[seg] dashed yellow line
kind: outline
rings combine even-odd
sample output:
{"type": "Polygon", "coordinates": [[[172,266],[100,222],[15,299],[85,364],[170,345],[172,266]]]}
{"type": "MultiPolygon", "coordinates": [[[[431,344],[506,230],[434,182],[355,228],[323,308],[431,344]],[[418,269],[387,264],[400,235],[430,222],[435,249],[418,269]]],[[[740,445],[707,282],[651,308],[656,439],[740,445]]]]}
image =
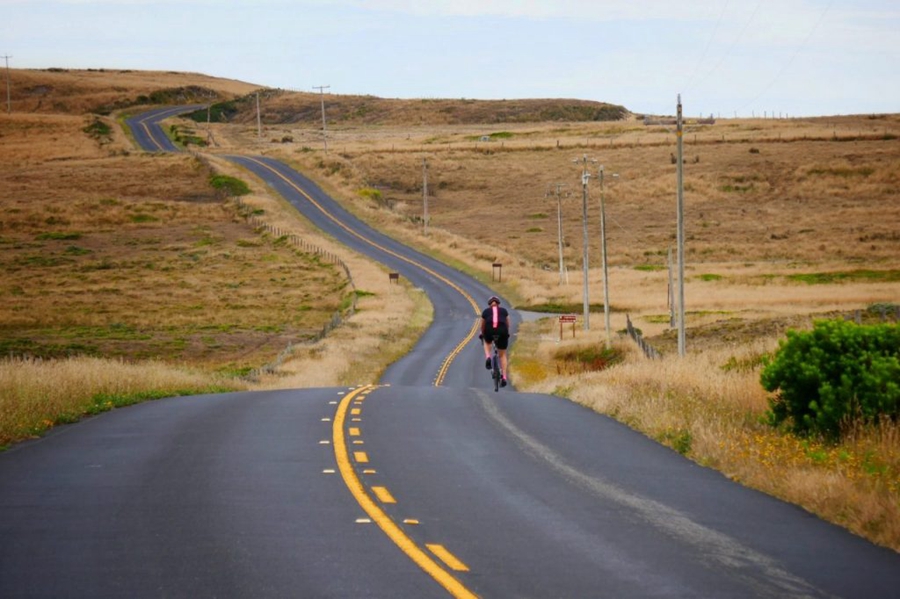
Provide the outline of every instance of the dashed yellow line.
{"type": "Polygon", "coordinates": [[[455,556],[443,546],[438,544],[426,544],[426,547],[449,567],[455,571],[468,572],[469,568],[455,556]]]}
{"type": "Polygon", "coordinates": [[[380,486],[373,486],[372,489],[373,492],[376,496],[382,503],[391,504],[395,504],[396,500],[389,491],[386,487],[380,486]]]}
{"type": "Polygon", "coordinates": [[[344,397],[338,407],[332,427],[336,462],[344,481],[351,493],[365,512],[402,551],[455,598],[475,599],[476,595],[472,592],[421,548],[382,510],[368,494],[355,472],[350,460],[344,433],[344,428],[348,407],[354,396],[365,390],[369,390],[374,387],[369,385],[358,389],[344,397]]]}

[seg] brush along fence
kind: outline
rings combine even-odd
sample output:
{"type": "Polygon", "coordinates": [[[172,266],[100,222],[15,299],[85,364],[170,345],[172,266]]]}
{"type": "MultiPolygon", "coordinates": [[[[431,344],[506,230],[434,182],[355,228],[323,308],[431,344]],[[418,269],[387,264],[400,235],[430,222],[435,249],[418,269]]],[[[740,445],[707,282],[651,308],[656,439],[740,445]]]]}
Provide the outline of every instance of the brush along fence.
{"type": "Polygon", "coordinates": [[[628,334],[637,344],[648,358],[655,359],[661,358],[661,354],[646,341],[641,334],[633,325],[629,315],[626,315],[626,329],[628,334]]]}
{"type": "MultiPolygon", "coordinates": [[[[313,338],[300,342],[304,344],[313,344],[321,340],[344,322],[346,318],[353,315],[357,308],[358,296],[352,274],[346,263],[336,254],[307,241],[296,234],[284,230],[267,222],[257,215],[251,213],[251,208],[244,203],[240,197],[234,197],[239,212],[251,226],[258,230],[262,230],[279,239],[283,238],[302,252],[316,256],[327,262],[341,267],[347,277],[351,290],[351,304],[345,312],[335,311],[331,318],[313,338]]],[[[280,352],[274,361],[250,372],[245,378],[256,381],[260,375],[264,373],[270,374],[276,371],[293,352],[296,343],[288,343],[287,347],[280,352]]]]}

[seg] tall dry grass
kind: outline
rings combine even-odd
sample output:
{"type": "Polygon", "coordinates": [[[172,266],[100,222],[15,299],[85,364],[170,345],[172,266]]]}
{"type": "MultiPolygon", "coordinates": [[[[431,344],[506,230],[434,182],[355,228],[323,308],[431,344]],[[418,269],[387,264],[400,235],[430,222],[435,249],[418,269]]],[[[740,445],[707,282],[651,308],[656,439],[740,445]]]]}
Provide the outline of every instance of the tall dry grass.
{"type": "Polygon", "coordinates": [[[595,333],[587,338],[558,342],[554,323],[546,322],[524,325],[514,348],[513,365],[517,386],[523,390],[560,394],[620,421],[682,453],[701,464],[715,468],[736,481],[789,501],[879,544],[900,551],[900,424],[886,423],[877,428],[858,427],[839,444],[830,444],[816,438],[804,439],[767,425],[768,397],[759,382],[761,356],[777,348],[777,336],[761,337],[750,342],[714,347],[689,353],[682,359],[673,354],[658,361],[647,360],[630,341],[622,340],[615,345],[625,356],[624,362],[607,370],[570,376],[560,375],[553,368],[555,352],[562,346],[601,342],[595,333]]]}
{"type": "Polygon", "coordinates": [[[245,387],[239,381],[157,362],[128,363],[118,360],[84,357],[56,360],[38,360],[14,358],[0,358],[0,447],[38,435],[58,424],[72,422],[84,416],[150,398],[239,389],[245,387]]]}
{"type": "Polygon", "coordinates": [[[263,373],[253,385],[254,389],[302,388],[376,383],[386,368],[409,350],[432,320],[432,307],[426,296],[403,281],[399,284],[390,282],[387,269],[365,256],[337,243],[314,227],[281,197],[269,192],[264,183],[250,173],[228,161],[211,156],[210,161],[218,171],[250,181],[255,193],[243,199],[245,204],[262,213],[268,223],[300,236],[306,241],[341,257],[348,266],[359,296],[356,313],[318,342],[295,345],[289,357],[272,372],[263,373]]]}

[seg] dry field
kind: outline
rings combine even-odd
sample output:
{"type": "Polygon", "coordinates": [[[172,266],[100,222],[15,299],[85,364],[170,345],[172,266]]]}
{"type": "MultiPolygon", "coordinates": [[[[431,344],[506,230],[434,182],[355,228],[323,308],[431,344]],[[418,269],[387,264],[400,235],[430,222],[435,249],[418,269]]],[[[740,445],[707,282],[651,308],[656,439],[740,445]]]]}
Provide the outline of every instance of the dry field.
{"type": "MultiPolygon", "coordinates": [[[[594,314],[592,331],[560,343],[554,319],[524,326],[514,351],[513,372],[518,388],[560,394],[613,416],[734,479],[797,504],[878,543],[900,550],[900,427],[857,430],[838,446],[784,434],[762,423],[768,400],[759,383],[760,357],[774,350],[786,329],[808,327],[815,317],[840,317],[860,309],[868,323],[881,320],[867,306],[900,304],[900,120],[897,114],[796,120],[720,120],[716,125],[689,125],[685,139],[686,293],[688,357],[677,359],[674,333],[669,329],[667,254],[675,245],[675,138],[672,130],[639,122],[397,126],[337,122],[329,126],[328,154],[324,153],[317,123],[268,123],[260,138],[254,125],[214,125],[221,149],[245,148],[282,157],[309,174],[363,217],[489,281],[492,262],[503,262],[503,291],[519,306],[570,304],[580,313],[581,288],[581,157],[589,156],[593,176],[604,164],[612,319],[617,348],[626,355],[625,363],[602,372],[570,374],[558,358],[561,349],[602,344],[602,315],[594,314]],[[646,361],[620,334],[627,313],[666,357],[661,363],[646,361]],[[555,184],[562,184],[562,215],[568,283],[559,284],[555,184]],[[428,162],[430,234],[423,237],[423,158],[428,162]]],[[[598,216],[601,191],[596,176],[589,186],[591,302],[602,303],[598,216]]]]}
{"type": "MultiPolygon", "coordinates": [[[[113,119],[79,113],[104,97],[104,85],[126,98],[159,89],[155,73],[132,90],[129,74],[111,84],[109,74],[16,72],[13,81],[35,83],[58,113],[45,114],[48,103],[0,117],[0,207],[0,270],[0,358],[0,446],[94,408],[94,398],[123,387],[114,380],[122,375],[137,383],[120,392],[130,394],[143,390],[171,394],[214,387],[244,388],[248,383],[234,377],[271,362],[289,344],[306,345],[349,301],[352,291],[343,270],[250,227],[234,205],[211,187],[209,162],[189,156],[150,155],[134,152],[113,119]],[[26,370],[52,387],[67,390],[68,406],[49,399],[53,395],[34,386],[23,387],[21,373],[26,370]],[[76,105],[75,115],[64,112],[76,105]]],[[[213,79],[179,75],[166,81],[166,88],[183,84],[214,84],[213,79]]],[[[22,107],[21,85],[13,102],[22,107]]],[[[255,212],[270,221],[263,206],[255,212]]]]}
{"type": "MultiPolygon", "coordinates": [[[[759,384],[759,357],[775,348],[787,327],[807,327],[813,318],[900,303],[900,115],[881,115],[781,120],[721,120],[714,125],[689,124],[685,137],[686,293],[688,356],[677,359],[668,322],[666,254],[675,244],[675,140],[673,127],[647,126],[635,118],[614,122],[520,122],[536,105],[488,106],[471,101],[377,103],[385,119],[374,123],[366,99],[344,100],[329,127],[328,153],[323,152],[319,116],[308,93],[292,106],[290,93],[264,95],[262,136],[247,110],[211,127],[215,143],[202,163],[186,157],[129,157],[123,137],[85,143],[86,117],[55,113],[38,118],[21,113],[0,121],[0,153],[4,153],[3,204],[20,211],[3,214],[4,272],[19,278],[15,286],[4,279],[3,342],[15,337],[4,328],[39,307],[49,323],[27,325],[40,334],[77,323],[103,352],[134,341],[115,338],[169,323],[185,329],[235,321],[235,311],[200,292],[247,273],[233,268],[241,261],[265,262],[244,252],[259,251],[277,257],[256,285],[269,285],[266,297],[295,292],[278,268],[306,258],[249,230],[206,186],[207,167],[249,180],[255,192],[245,200],[271,221],[340,254],[349,264],[361,296],[359,312],[323,342],[300,348],[260,384],[271,388],[368,382],[377,378],[380,361],[400,355],[430,318],[428,302],[408,289],[390,288],[381,269],[322,238],[260,183],[214,155],[219,152],[265,153],[290,161],[369,222],[490,282],[492,262],[503,262],[503,283],[496,286],[518,306],[570,305],[578,312],[581,300],[581,163],[574,162],[588,156],[592,178],[589,189],[591,303],[602,302],[598,213],[601,192],[596,169],[604,164],[612,323],[625,362],[602,372],[567,373],[558,356],[561,349],[602,344],[602,315],[594,314],[592,330],[560,343],[553,319],[523,326],[514,349],[513,374],[518,388],[557,393],[612,415],[694,459],[740,481],[793,502],[878,543],[900,550],[900,434],[896,427],[857,431],[838,447],[786,435],[761,424],[767,400],[759,384]],[[619,336],[627,315],[666,356],[662,362],[647,361],[619,336]],[[560,184],[567,282],[559,282],[556,184],[560,184]],[[430,234],[422,235],[423,158],[428,162],[430,234]],[[145,293],[133,279],[116,279],[123,264],[158,288],[145,293]],[[183,265],[199,252],[209,271],[183,265]],[[105,306],[114,297],[119,317],[88,307],[105,306]],[[186,294],[180,310],[158,307],[186,294]],[[489,108],[505,110],[509,123],[491,117],[489,108]],[[166,178],[164,188],[147,189],[146,181],[166,178]],[[406,331],[395,330],[409,313],[416,314],[406,331]],[[466,124],[461,115],[476,115],[487,124],[466,124]],[[172,231],[172,241],[157,241],[162,231],[172,231]],[[165,266],[172,278],[157,280],[165,266]]],[[[327,269],[309,269],[315,275],[303,288],[326,304],[342,291],[327,269]]],[[[275,309],[259,319],[286,328],[267,331],[274,337],[300,323],[290,309],[275,309]]],[[[172,84],[161,73],[158,86],[168,89],[192,86],[191,76],[172,84]]],[[[209,363],[201,352],[182,356],[187,362],[209,363]]],[[[105,72],[103,82],[126,89],[128,85],[105,72]]],[[[184,128],[206,127],[183,119],[174,121],[184,128]]]]}

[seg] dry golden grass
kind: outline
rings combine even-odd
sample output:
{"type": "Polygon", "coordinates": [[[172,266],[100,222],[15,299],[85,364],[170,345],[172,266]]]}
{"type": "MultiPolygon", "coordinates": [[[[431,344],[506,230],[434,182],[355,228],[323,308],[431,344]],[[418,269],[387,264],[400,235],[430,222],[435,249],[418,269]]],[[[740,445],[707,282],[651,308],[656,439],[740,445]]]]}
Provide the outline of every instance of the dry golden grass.
{"type": "Polygon", "coordinates": [[[237,390],[243,386],[239,381],[227,380],[223,377],[212,377],[209,373],[179,368],[153,361],[131,364],[116,360],[86,357],[47,361],[12,358],[0,358],[0,447],[40,434],[57,424],[74,421],[86,414],[95,413],[145,398],[149,398],[220,391],[226,389],[237,390]]]}
{"type": "MultiPolygon", "coordinates": [[[[92,70],[48,69],[10,69],[10,94],[13,113],[28,113],[80,115],[119,105],[127,105],[137,102],[140,96],[148,96],[152,93],[183,88],[192,88],[220,100],[250,93],[260,87],[253,84],[192,73],[96,69],[92,70]]],[[[179,101],[177,95],[172,101],[179,101]]]]}
{"type": "Polygon", "coordinates": [[[647,360],[630,341],[620,340],[615,345],[625,356],[625,362],[607,370],[566,376],[557,374],[555,355],[560,348],[600,343],[597,333],[578,333],[578,338],[559,340],[555,321],[548,319],[521,328],[511,370],[520,389],[564,395],[599,412],[607,414],[681,452],[697,462],[718,469],[735,480],[801,506],[879,544],[900,550],[900,425],[887,424],[875,430],[859,428],[836,446],[814,439],[803,439],[771,428],[763,421],[768,405],[766,394],[759,383],[759,357],[776,348],[778,336],[760,337],[750,343],[722,344],[692,353],[681,359],[671,355],[660,361],[647,360]]]}
{"type": "Polygon", "coordinates": [[[86,354],[133,360],[151,358],[240,372],[265,364],[289,343],[311,338],[329,321],[350,289],[343,271],[254,230],[238,216],[235,207],[216,194],[208,182],[211,171],[204,163],[188,155],[125,154],[123,134],[115,132],[110,143],[100,143],[82,130],[91,120],[82,116],[13,114],[0,120],[0,158],[6,166],[0,176],[0,266],[4,274],[0,289],[0,355],[26,355],[47,358],[86,354]]]}
{"type": "MultiPolygon", "coordinates": [[[[767,404],[755,363],[760,353],[771,349],[787,327],[807,327],[812,317],[842,313],[878,302],[897,302],[900,206],[900,115],[876,115],[792,120],[721,120],[714,126],[689,125],[685,138],[688,357],[649,363],[629,343],[616,341],[627,361],[603,373],[560,376],[552,367],[558,332],[554,322],[523,326],[513,353],[512,371],[519,389],[559,393],[609,414],[742,482],[794,502],[879,543],[900,549],[898,506],[900,435],[895,427],[857,431],[837,448],[784,435],[759,423],[767,404]],[[851,273],[861,269],[875,273],[810,286],[796,275],[851,273]]],[[[490,282],[491,262],[504,263],[502,291],[518,305],[581,302],[580,166],[571,161],[586,154],[606,166],[606,187],[613,329],[624,329],[626,313],[663,350],[672,355],[675,340],[668,326],[666,253],[675,243],[675,137],[670,127],[648,127],[633,119],[614,123],[448,124],[458,101],[378,103],[384,120],[368,124],[364,98],[338,103],[329,127],[329,154],[323,153],[316,96],[306,95],[292,105],[291,93],[263,97],[264,134],[259,138],[251,113],[212,128],[216,151],[271,154],[293,163],[365,220],[490,282]],[[550,192],[555,183],[563,183],[563,223],[569,282],[560,285],[557,269],[556,201],[550,192]],[[429,237],[422,236],[422,158],[428,158],[431,224],[429,237]],[[377,188],[380,201],[358,191],[377,188]]],[[[410,330],[397,330],[403,315],[416,314],[411,329],[420,330],[429,320],[429,306],[421,298],[389,285],[384,271],[322,237],[255,180],[252,198],[268,219],[343,256],[365,294],[360,300],[360,312],[322,343],[297,349],[292,359],[260,382],[261,387],[349,384],[372,381],[390,359],[411,343],[410,330]]],[[[45,158],[30,145],[34,130],[23,114],[0,123],[0,146],[14,144],[24,186],[43,176],[34,166],[45,158]]],[[[599,190],[595,179],[590,190],[591,299],[602,298],[598,220],[599,190]]],[[[97,161],[123,154],[124,139],[115,136],[90,150],[97,161]]],[[[600,317],[594,314],[594,330],[562,344],[601,343],[600,317]]],[[[55,144],[52,156],[64,162],[75,157],[68,144],[55,144]]],[[[60,124],[52,136],[69,141],[72,126],[60,124]]],[[[246,176],[232,166],[213,158],[217,170],[246,176]]]]}
{"type": "Polygon", "coordinates": [[[255,193],[242,199],[246,205],[263,214],[269,224],[297,235],[306,241],[340,257],[348,266],[359,294],[357,310],[344,324],[316,343],[296,345],[288,359],[271,373],[263,373],[253,387],[259,389],[282,388],[301,388],[360,384],[377,382],[385,368],[407,352],[431,322],[432,308],[426,297],[403,281],[401,285],[390,283],[387,269],[337,243],[314,227],[281,197],[266,192],[265,185],[253,175],[229,162],[212,156],[210,160],[217,171],[250,181],[255,193]]]}

